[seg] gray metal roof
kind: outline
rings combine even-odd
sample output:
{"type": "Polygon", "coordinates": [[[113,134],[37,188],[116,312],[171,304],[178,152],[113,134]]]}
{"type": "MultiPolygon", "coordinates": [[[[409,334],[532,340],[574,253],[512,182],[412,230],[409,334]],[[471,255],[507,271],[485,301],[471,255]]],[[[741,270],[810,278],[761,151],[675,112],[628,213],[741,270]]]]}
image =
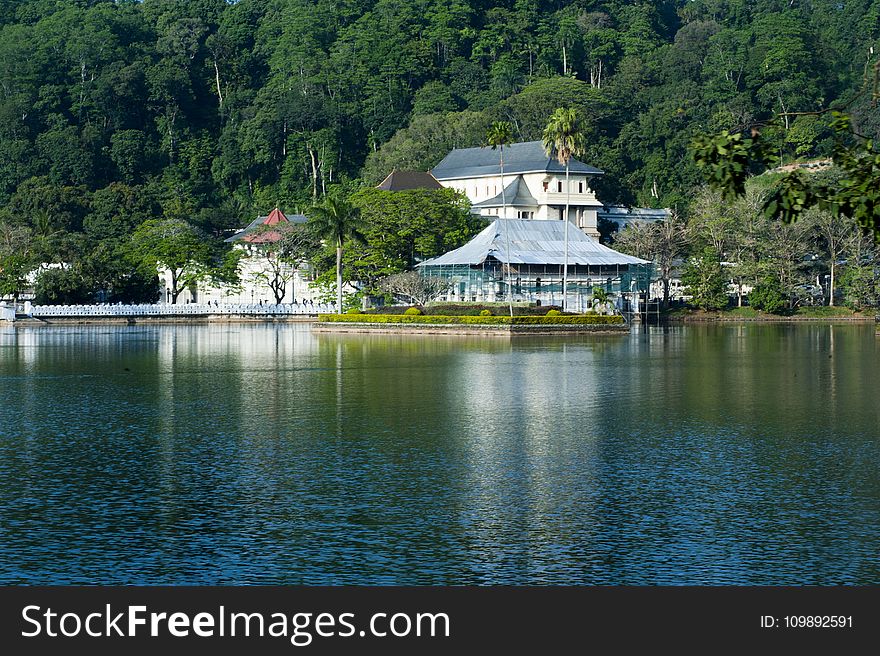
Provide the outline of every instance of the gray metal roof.
{"type": "MultiPolygon", "coordinates": [[[[444,180],[489,176],[496,176],[500,174],[499,156],[500,152],[489,147],[453,149],[430,173],[437,179],[444,180]]],[[[515,174],[540,172],[562,174],[566,169],[554,158],[548,157],[540,141],[533,141],[510,144],[504,148],[504,164],[505,174],[515,174]]],[[[602,171],[572,158],[569,164],[570,174],[603,175],[602,171]]]]}
{"type": "MultiPolygon", "coordinates": [[[[478,265],[491,258],[503,263],[543,265],[563,265],[564,259],[565,223],[558,220],[508,219],[497,219],[464,246],[422,263],[417,266],[468,265],[478,265]],[[508,261],[506,246],[508,232],[510,244],[510,256],[508,261]]],[[[568,261],[570,265],[602,265],[607,266],[637,264],[650,264],[645,260],[623,254],[602,245],[596,240],[588,236],[575,226],[568,225],[569,254],[568,261]]]]}
{"type": "MultiPolygon", "coordinates": [[[[509,207],[538,207],[538,202],[531,194],[527,186],[521,176],[516,176],[512,182],[505,187],[503,199],[509,207]]],[[[502,207],[502,194],[500,193],[494,197],[472,205],[475,208],[487,208],[502,207]]]]}

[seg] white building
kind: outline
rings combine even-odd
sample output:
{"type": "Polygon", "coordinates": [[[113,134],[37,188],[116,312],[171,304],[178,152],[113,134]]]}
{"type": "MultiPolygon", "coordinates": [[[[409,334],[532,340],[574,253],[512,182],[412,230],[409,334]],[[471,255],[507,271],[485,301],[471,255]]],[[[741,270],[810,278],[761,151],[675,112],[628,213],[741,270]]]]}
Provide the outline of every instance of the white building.
{"type": "Polygon", "coordinates": [[[430,172],[443,186],[458,189],[471,200],[473,210],[491,220],[497,217],[503,218],[547,220],[562,220],[567,200],[569,204],[569,220],[589,236],[599,237],[598,221],[602,219],[615,223],[620,230],[630,225],[667,220],[670,215],[669,209],[635,208],[602,204],[592,188],[592,182],[604,172],[573,158],[569,164],[569,184],[566,188],[565,169],[555,158],[548,157],[540,141],[510,144],[504,148],[504,193],[502,198],[501,187],[500,150],[486,147],[478,148],[454,149],[430,172]]]}
{"type": "MultiPolygon", "coordinates": [[[[238,270],[240,281],[238,286],[214,286],[206,281],[200,283],[195,289],[187,288],[178,296],[177,303],[193,303],[272,304],[276,303],[276,296],[270,285],[271,280],[284,288],[281,303],[312,303],[318,301],[310,285],[312,272],[307,264],[297,267],[287,264],[274,264],[269,260],[271,251],[269,246],[280,238],[280,233],[272,230],[272,226],[284,224],[303,224],[308,218],[301,214],[286,216],[276,207],[269,215],[260,217],[225,241],[244,252],[238,270]]],[[[170,283],[168,271],[159,270],[159,275],[163,290],[160,302],[170,302],[170,283]]]]}
{"type": "Polygon", "coordinates": [[[640,226],[647,224],[668,220],[672,212],[668,209],[638,208],[633,208],[617,205],[606,205],[603,209],[598,212],[598,218],[615,224],[618,230],[622,230],[631,225],[640,226]]]}
{"type": "Polygon", "coordinates": [[[540,141],[510,144],[504,148],[504,192],[502,200],[502,182],[499,158],[501,153],[488,147],[459,149],[454,149],[430,172],[443,186],[458,189],[470,199],[474,210],[487,217],[545,220],[562,220],[567,200],[569,207],[568,219],[588,235],[598,238],[597,216],[604,208],[591,186],[593,180],[604,172],[572,158],[569,163],[569,179],[567,188],[565,168],[554,158],[548,157],[540,141]]]}

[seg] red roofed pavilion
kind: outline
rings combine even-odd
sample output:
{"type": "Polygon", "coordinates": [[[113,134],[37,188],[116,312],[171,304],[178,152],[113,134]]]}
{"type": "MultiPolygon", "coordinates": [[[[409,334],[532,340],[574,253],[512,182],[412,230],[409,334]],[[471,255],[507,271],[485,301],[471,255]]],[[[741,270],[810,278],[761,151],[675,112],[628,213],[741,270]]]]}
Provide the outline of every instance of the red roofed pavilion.
{"type": "Polygon", "coordinates": [[[279,240],[282,235],[278,230],[269,230],[268,228],[285,224],[299,224],[306,223],[308,218],[301,214],[295,214],[288,218],[277,206],[266,216],[260,216],[245,228],[226,240],[229,243],[243,241],[252,244],[262,244],[273,243],[279,240]]]}

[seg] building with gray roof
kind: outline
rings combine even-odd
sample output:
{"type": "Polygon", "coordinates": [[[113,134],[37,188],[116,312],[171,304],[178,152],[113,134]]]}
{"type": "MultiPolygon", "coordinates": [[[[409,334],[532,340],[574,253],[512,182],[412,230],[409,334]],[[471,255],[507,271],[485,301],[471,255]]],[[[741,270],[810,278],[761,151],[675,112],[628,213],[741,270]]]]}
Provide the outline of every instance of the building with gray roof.
{"type": "Polygon", "coordinates": [[[475,212],[487,217],[545,220],[561,220],[568,204],[568,220],[586,234],[598,237],[597,212],[603,207],[591,187],[591,181],[604,174],[601,170],[575,159],[570,160],[567,180],[565,167],[546,153],[540,141],[509,144],[503,148],[504,164],[503,177],[500,162],[501,150],[487,147],[454,149],[430,172],[442,185],[457,189],[470,199],[475,212]]]}
{"type": "MultiPolygon", "coordinates": [[[[450,283],[446,301],[500,301],[506,298],[509,277],[514,300],[551,304],[562,303],[562,282],[565,259],[565,223],[558,221],[542,221],[522,219],[497,219],[465,245],[419,265],[422,275],[445,278],[450,283]]],[[[648,288],[651,271],[651,262],[615,251],[573,227],[568,225],[568,256],[567,307],[581,310],[589,308],[594,289],[599,286],[611,293],[643,291],[648,288]]]]}

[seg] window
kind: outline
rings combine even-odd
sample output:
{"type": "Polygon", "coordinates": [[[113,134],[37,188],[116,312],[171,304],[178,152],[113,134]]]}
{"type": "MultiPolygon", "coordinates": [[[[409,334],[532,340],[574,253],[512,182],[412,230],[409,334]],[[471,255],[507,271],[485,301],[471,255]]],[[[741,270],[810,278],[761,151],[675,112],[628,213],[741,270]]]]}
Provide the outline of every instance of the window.
{"type": "Polygon", "coordinates": [[[548,191],[549,183],[550,182],[546,180],[544,181],[543,182],[543,189],[546,193],[548,191]]]}
{"type": "Polygon", "coordinates": [[[532,219],[533,217],[533,212],[531,211],[518,211],[517,214],[517,218],[522,219],[532,219]]]}
{"type": "Polygon", "coordinates": [[[582,181],[581,180],[578,184],[578,193],[584,193],[584,182],[582,181]]]}
{"type": "Polygon", "coordinates": [[[557,192],[559,192],[559,193],[563,192],[563,182],[562,180],[558,180],[557,183],[557,192]]]}

